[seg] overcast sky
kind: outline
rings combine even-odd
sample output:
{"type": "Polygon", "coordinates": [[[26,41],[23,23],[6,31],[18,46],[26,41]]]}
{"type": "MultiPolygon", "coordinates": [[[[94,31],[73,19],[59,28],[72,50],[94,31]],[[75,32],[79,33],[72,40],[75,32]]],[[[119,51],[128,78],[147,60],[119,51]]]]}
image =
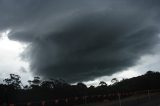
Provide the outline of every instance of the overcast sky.
{"type": "Polygon", "coordinates": [[[159,0],[85,0],[32,0],[0,0],[0,79],[7,77],[9,73],[13,73],[21,75],[23,81],[30,79],[34,76],[40,76],[45,79],[52,78],[61,78],[71,83],[80,82],[84,82],[89,85],[92,84],[97,84],[100,80],[109,81],[114,77],[121,78],[128,78],[139,75],[144,74],[146,71],[151,70],[159,71],[160,67],[159,65],[160,59],[160,46],[159,42],[160,38],[160,4],[159,0]]]}

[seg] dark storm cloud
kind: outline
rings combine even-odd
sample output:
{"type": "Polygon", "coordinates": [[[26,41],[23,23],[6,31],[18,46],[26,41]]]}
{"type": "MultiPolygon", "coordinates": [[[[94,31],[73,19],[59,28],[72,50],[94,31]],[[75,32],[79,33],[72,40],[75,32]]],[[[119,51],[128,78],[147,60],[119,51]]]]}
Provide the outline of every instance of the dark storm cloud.
{"type": "Polygon", "coordinates": [[[2,9],[0,9],[0,13],[2,16],[0,19],[1,24],[0,27],[2,29],[10,28],[13,31],[9,34],[10,39],[28,43],[29,45],[23,53],[23,57],[29,61],[32,72],[36,75],[40,75],[46,78],[62,78],[70,82],[89,80],[102,76],[109,75],[123,70],[136,64],[140,57],[147,54],[153,53],[152,49],[158,43],[159,23],[158,16],[159,18],[159,2],[155,0],[156,1],[151,2],[148,0],[143,1],[135,2],[135,0],[129,1],[130,0],[114,1],[102,1],[90,0],[78,1],[74,0],[70,1],[65,1],[54,0],[45,2],[41,0],[34,1],[32,0],[15,2],[13,1],[4,1],[2,0],[0,4],[2,9]]]}

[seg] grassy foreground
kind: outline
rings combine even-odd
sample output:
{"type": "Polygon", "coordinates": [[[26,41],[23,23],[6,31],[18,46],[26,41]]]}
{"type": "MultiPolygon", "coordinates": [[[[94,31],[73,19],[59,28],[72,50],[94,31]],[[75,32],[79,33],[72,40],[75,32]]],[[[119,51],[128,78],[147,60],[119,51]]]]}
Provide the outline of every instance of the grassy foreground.
{"type": "Polygon", "coordinates": [[[105,100],[104,102],[98,103],[93,103],[81,105],[78,106],[160,106],[160,93],[153,93],[155,94],[147,95],[149,94],[143,95],[138,95],[123,99],[120,101],[119,100],[111,101],[105,100]]]}

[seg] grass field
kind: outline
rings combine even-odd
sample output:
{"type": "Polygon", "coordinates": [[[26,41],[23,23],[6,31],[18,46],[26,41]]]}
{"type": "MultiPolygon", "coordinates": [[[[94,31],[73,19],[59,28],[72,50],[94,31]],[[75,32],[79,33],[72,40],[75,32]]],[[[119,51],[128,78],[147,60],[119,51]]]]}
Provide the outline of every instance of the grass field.
{"type": "Polygon", "coordinates": [[[124,99],[121,100],[121,103],[119,100],[113,101],[109,101],[107,100],[101,103],[94,103],[82,105],[79,106],[160,106],[160,93],[156,93],[154,94],[149,95],[151,96],[145,95],[138,95],[124,99]]]}

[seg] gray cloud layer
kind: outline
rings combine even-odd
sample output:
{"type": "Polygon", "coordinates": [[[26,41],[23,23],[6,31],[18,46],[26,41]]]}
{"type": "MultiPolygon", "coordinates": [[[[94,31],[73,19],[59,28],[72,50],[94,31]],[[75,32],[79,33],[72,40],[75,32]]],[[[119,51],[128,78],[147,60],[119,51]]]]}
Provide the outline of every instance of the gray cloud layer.
{"type": "Polygon", "coordinates": [[[33,1],[33,0],[22,1],[18,0],[11,1],[7,0],[2,0],[0,3],[0,15],[1,13],[0,22],[0,26],[1,30],[8,28],[13,29],[9,36],[9,38],[17,41],[29,43],[29,45],[24,52],[23,56],[29,61],[31,69],[34,74],[43,76],[44,78],[53,77],[58,78],[62,78],[70,82],[89,80],[102,76],[106,75],[110,75],[117,72],[125,69],[136,64],[137,60],[143,55],[153,53],[152,49],[158,43],[159,25],[159,9],[160,3],[156,0],[151,1],[143,0],[139,1],[131,0],[114,1],[108,0],[109,1],[83,0],[79,1],[79,0],[62,1],[56,0],[46,0],[45,2],[42,0],[33,1]]]}

